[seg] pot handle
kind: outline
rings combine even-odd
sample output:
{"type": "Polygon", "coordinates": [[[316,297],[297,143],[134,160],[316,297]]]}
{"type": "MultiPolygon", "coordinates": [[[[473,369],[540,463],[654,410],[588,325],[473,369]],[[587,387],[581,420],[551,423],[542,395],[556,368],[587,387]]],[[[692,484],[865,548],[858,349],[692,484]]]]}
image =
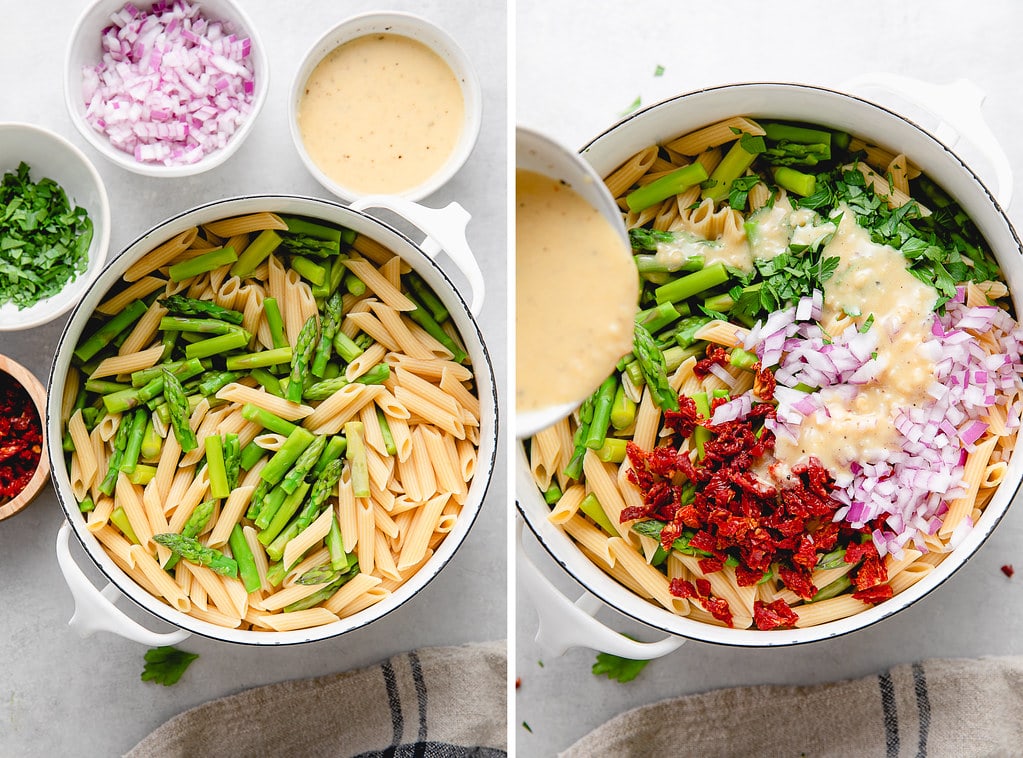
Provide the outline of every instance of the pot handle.
{"type": "Polygon", "coordinates": [[[468,244],[466,237],[466,227],[472,216],[459,204],[453,201],[443,208],[430,208],[400,197],[391,195],[367,195],[349,204],[351,209],[359,211],[375,207],[391,210],[420,229],[426,236],[419,247],[430,257],[434,259],[439,251],[444,251],[469,282],[472,292],[470,311],[475,316],[479,316],[485,295],[484,279],[479,265],[468,244]]]}
{"type": "Polygon", "coordinates": [[[946,84],[936,84],[901,75],[881,72],[858,76],[844,83],[843,89],[854,92],[863,88],[874,88],[887,91],[925,109],[939,121],[933,135],[951,149],[964,137],[982,153],[991,166],[997,186],[995,195],[1002,208],[1008,208],[1013,195],[1014,181],[1009,159],[984,117],[981,107],[987,94],[971,81],[961,78],[946,84]]]}
{"type": "Polygon", "coordinates": [[[558,590],[541,572],[525,553],[523,542],[523,521],[517,518],[517,549],[516,562],[519,579],[533,601],[539,617],[539,623],[536,640],[550,655],[561,656],[569,647],[585,647],[636,660],[650,660],[671,654],[686,641],[680,637],[669,636],[659,641],[650,643],[635,641],[609,628],[594,617],[604,604],[587,591],[574,603],[558,590]]]}
{"type": "Polygon", "coordinates": [[[108,631],[130,640],[149,646],[163,646],[177,644],[189,637],[191,633],[182,629],[168,633],[159,633],[148,630],[122,612],[114,604],[121,594],[111,582],[100,592],[85,575],[71,554],[69,546],[70,525],[66,520],[57,533],[56,550],[59,565],[75,602],[75,611],[68,623],[82,638],[87,637],[97,631],[108,631]]]}

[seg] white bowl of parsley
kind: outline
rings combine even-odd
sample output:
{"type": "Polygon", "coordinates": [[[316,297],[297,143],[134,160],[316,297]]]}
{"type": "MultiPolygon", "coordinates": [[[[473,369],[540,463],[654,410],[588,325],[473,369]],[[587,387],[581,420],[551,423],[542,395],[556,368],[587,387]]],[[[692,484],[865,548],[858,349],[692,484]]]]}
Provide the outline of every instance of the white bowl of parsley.
{"type": "Polygon", "coordinates": [[[0,123],[0,331],[13,331],[41,325],[67,312],[99,274],[106,260],[110,230],[109,205],[105,187],[95,167],[81,151],[63,137],[36,125],[21,123],[0,123]]]}

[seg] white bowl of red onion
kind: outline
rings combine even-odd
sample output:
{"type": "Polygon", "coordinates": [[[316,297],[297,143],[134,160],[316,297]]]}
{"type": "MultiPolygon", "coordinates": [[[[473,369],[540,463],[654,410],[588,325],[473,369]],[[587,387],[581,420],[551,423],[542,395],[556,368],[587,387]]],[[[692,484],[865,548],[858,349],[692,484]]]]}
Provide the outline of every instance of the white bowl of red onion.
{"type": "Polygon", "coordinates": [[[124,0],[94,0],[75,23],[65,62],[65,101],[73,123],[90,144],[112,162],[135,173],[160,177],[182,177],[202,173],[226,161],[248,137],[267,95],[269,68],[265,49],[252,22],[237,3],[230,0],[159,0],[155,3],[135,5],[124,0]]]}

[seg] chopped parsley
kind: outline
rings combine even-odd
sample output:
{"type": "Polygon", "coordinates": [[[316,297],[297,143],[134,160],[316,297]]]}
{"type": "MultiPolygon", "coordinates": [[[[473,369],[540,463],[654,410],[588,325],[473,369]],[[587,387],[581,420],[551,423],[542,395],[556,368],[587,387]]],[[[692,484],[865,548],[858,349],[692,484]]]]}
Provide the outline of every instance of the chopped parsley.
{"type": "Polygon", "coordinates": [[[909,272],[937,291],[939,308],[956,294],[956,283],[972,280],[978,282],[1000,278],[996,262],[983,250],[979,232],[962,210],[934,185],[927,185],[927,194],[936,207],[930,215],[924,215],[918,202],[914,199],[898,208],[889,208],[886,200],[874,192],[860,171],[839,169],[817,175],[816,192],[798,201],[800,206],[820,211],[846,204],[855,214],[859,225],[869,231],[873,242],[888,245],[901,251],[909,263],[909,272]]]}
{"type": "Polygon", "coordinates": [[[654,72],[654,77],[659,77],[663,76],[665,69],[662,65],[657,65],[654,72]]]}
{"type": "Polygon", "coordinates": [[[144,657],[146,662],[141,677],[142,681],[150,681],[167,686],[177,683],[183,674],[194,660],[198,658],[198,654],[188,653],[169,646],[152,648],[146,652],[144,657]]]}
{"type": "Polygon", "coordinates": [[[731,183],[728,198],[729,205],[734,209],[740,211],[744,211],[746,207],[749,191],[762,180],[756,175],[752,175],[735,178],[731,183]]]}
{"type": "Polygon", "coordinates": [[[88,263],[88,251],[93,235],[93,224],[84,208],[72,208],[62,187],[51,179],[44,178],[32,183],[29,165],[21,161],[16,172],[7,172],[0,181],[0,306],[10,303],[23,310],[60,292],[67,283],[86,270],[88,263]]]}
{"type": "Polygon", "coordinates": [[[742,277],[739,283],[728,292],[735,303],[729,312],[735,316],[753,319],[763,313],[770,313],[792,304],[815,289],[823,289],[823,283],[833,275],[841,259],[836,256],[824,258],[819,251],[791,249],[770,259],[759,259],[754,261],[754,271],[742,277]]]}
{"type": "Polygon", "coordinates": [[[641,96],[637,96],[633,102],[623,111],[619,114],[623,116],[630,114],[639,108],[642,103],[641,96]]]}

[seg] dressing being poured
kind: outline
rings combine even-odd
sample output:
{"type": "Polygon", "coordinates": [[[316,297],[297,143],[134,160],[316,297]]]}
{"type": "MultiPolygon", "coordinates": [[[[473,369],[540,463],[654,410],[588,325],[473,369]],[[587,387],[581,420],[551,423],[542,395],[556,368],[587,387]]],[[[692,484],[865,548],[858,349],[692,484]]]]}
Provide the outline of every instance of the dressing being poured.
{"type": "Polygon", "coordinates": [[[535,172],[519,169],[516,176],[516,407],[520,413],[583,400],[609,375],[618,360],[632,349],[633,325],[638,299],[638,276],[622,236],[603,215],[567,184],[535,172]]]}

